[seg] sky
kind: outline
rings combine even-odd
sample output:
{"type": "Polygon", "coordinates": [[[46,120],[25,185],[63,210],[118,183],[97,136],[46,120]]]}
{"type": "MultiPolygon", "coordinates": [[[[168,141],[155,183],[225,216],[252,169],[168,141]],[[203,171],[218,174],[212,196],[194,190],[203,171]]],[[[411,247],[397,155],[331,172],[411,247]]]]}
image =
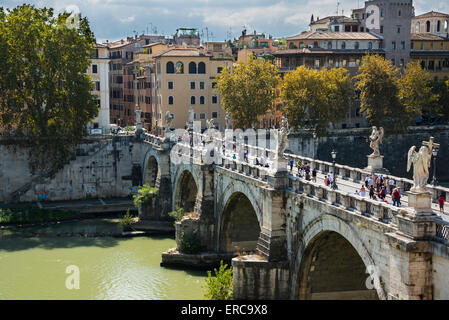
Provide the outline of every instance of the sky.
{"type": "MultiPolygon", "coordinates": [[[[25,3],[32,4],[38,7],[52,7],[58,12],[66,11],[71,12],[79,10],[82,16],[87,16],[98,42],[119,40],[135,34],[160,34],[170,37],[175,33],[177,28],[186,27],[199,29],[202,41],[222,41],[240,36],[244,27],[249,34],[255,31],[276,37],[282,37],[295,35],[307,29],[312,14],[317,18],[336,14],[337,8],[337,0],[283,0],[279,1],[267,0],[194,0],[187,1],[175,0],[25,0],[0,0],[0,6],[12,8],[25,3]]],[[[449,14],[449,0],[415,0],[413,4],[417,15],[433,10],[449,14]]],[[[351,9],[363,6],[364,0],[339,0],[338,12],[350,17],[351,9]]]]}

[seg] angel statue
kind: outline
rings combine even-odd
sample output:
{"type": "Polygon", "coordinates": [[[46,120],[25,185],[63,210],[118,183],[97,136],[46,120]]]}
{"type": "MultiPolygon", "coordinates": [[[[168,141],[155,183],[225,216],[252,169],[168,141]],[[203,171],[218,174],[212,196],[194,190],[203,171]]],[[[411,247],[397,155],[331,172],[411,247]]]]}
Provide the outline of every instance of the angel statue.
{"type": "Polygon", "coordinates": [[[283,115],[282,117],[281,128],[279,132],[278,148],[277,149],[278,158],[282,158],[285,151],[288,145],[288,134],[290,133],[288,127],[288,122],[287,118],[283,115]]]}
{"type": "Polygon", "coordinates": [[[427,192],[425,186],[426,186],[429,175],[430,162],[432,154],[432,149],[425,145],[419,149],[419,152],[416,152],[416,146],[411,147],[408,153],[408,157],[407,172],[409,172],[411,168],[411,164],[413,163],[414,169],[413,174],[413,178],[414,184],[410,191],[415,192],[427,192]]]}
{"type": "Polygon", "coordinates": [[[167,111],[165,116],[166,128],[169,129],[170,129],[174,118],[174,115],[169,111],[167,111]]]}
{"type": "Polygon", "coordinates": [[[230,129],[231,125],[231,114],[230,112],[226,112],[226,117],[225,115],[226,123],[226,129],[230,129]]]}
{"type": "Polygon", "coordinates": [[[208,119],[210,120],[206,120],[207,128],[209,130],[213,129],[215,128],[214,121],[213,119],[208,119]]]}
{"type": "Polygon", "coordinates": [[[371,135],[369,138],[371,142],[370,143],[370,148],[374,149],[373,150],[373,153],[369,156],[380,156],[379,148],[379,144],[382,144],[382,140],[384,135],[384,130],[382,126],[381,128],[380,126],[379,131],[376,126],[373,126],[371,135]]]}

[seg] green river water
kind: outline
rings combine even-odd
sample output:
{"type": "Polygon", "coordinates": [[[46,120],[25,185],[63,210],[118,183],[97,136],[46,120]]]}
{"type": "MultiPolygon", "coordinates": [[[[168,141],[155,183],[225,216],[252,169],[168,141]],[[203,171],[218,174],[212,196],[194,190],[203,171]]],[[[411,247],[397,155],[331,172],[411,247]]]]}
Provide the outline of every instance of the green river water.
{"type": "MultiPolygon", "coordinates": [[[[77,237],[32,237],[0,238],[0,299],[121,299],[168,299],[172,300],[189,299],[203,299],[206,272],[177,270],[160,267],[161,253],[176,246],[173,238],[160,236],[151,237],[122,238],[104,237],[87,238],[77,237]],[[80,273],[80,289],[66,289],[66,279],[71,275],[66,273],[66,268],[71,265],[78,266],[80,273]]],[[[110,224],[114,229],[118,226],[110,221],[101,220],[93,222],[81,222],[34,229],[43,232],[82,228],[86,225],[105,228],[104,224],[110,224]]],[[[0,234],[10,233],[3,230],[0,234]]]]}

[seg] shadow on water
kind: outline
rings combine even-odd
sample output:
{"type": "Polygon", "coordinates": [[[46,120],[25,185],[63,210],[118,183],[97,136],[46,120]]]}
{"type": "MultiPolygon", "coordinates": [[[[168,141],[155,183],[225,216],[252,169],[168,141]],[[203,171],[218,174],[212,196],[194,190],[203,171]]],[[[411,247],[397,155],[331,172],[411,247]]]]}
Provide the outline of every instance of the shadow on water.
{"type": "MultiPolygon", "coordinates": [[[[127,241],[133,238],[123,237],[117,237],[122,234],[118,219],[90,219],[73,222],[65,222],[44,226],[20,227],[9,228],[0,230],[0,251],[15,251],[26,250],[36,248],[49,249],[65,249],[83,247],[94,247],[107,248],[116,246],[120,242],[127,241]]],[[[167,235],[151,235],[152,241],[164,241],[168,239],[173,239],[173,236],[167,235]]]]}

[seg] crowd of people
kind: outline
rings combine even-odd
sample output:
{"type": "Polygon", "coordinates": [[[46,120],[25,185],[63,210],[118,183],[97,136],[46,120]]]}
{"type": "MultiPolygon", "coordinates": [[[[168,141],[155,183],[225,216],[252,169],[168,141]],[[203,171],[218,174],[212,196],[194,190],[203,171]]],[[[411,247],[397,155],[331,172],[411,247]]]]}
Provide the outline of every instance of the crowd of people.
{"type": "MultiPolygon", "coordinates": [[[[314,167],[313,171],[308,163],[304,163],[300,160],[299,159],[296,163],[297,171],[296,175],[299,177],[304,178],[308,181],[311,181],[316,182],[317,175],[317,171],[314,167]]],[[[293,169],[295,165],[294,159],[290,159],[289,162],[290,170],[293,174],[293,169]]]]}

